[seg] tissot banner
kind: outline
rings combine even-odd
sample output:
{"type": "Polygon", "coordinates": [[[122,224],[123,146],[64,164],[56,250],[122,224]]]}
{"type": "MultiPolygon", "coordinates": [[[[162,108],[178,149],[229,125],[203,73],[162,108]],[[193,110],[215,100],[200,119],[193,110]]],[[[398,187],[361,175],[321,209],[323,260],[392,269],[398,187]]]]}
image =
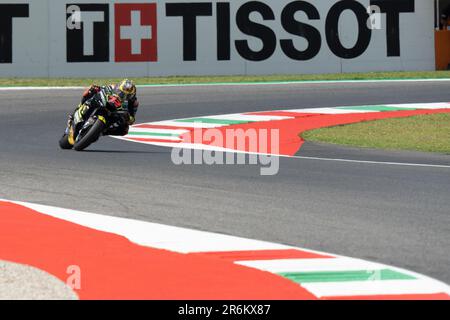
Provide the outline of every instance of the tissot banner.
{"type": "Polygon", "coordinates": [[[322,0],[316,1],[262,0],[258,1],[236,0],[225,1],[123,0],[118,1],[48,0],[30,1],[0,0],[0,76],[37,76],[64,77],[189,75],[244,74],[325,73],[396,70],[433,70],[434,66],[433,2],[420,0],[322,0]]]}

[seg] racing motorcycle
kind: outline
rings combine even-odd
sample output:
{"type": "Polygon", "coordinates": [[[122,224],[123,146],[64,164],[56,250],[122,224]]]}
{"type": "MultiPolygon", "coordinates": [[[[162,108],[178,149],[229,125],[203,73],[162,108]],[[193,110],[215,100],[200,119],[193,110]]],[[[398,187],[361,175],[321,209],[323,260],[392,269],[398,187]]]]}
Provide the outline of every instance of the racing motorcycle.
{"type": "Polygon", "coordinates": [[[108,131],[119,125],[119,123],[125,122],[129,116],[128,111],[121,108],[119,102],[115,103],[108,100],[104,92],[100,91],[99,93],[83,105],[80,106],[74,114],[72,119],[68,121],[67,126],[63,135],[59,141],[59,146],[63,149],[73,149],[77,151],[82,151],[96,141],[103,135],[108,135],[108,131]],[[88,116],[83,117],[82,113],[84,110],[88,116]],[[87,112],[84,108],[88,108],[87,112]]]}

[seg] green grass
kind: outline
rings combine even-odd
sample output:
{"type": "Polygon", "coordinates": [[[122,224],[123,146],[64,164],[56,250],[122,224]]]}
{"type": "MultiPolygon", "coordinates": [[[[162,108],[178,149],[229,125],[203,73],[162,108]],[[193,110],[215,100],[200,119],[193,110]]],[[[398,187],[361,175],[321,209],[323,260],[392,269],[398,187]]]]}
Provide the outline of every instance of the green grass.
{"type": "Polygon", "coordinates": [[[321,142],[359,147],[392,150],[402,150],[432,152],[450,154],[450,113],[443,113],[445,114],[422,115],[405,118],[399,118],[371,121],[364,122],[353,124],[314,130],[303,133],[302,136],[306,141],[321,142]]]}
{"type": "MultiPolygon", "coordinates": [[[[361,73],[328,74],[312,75],[279,75],[257,76],[183,76],[163,77],[141,78],[134,78],[130,75],[129,77],[133,79],[136,83],[141,85],[152,84],[185,84],[208,83],[230,83],[253,82],[269,82],[292,81],[315,81],[338,80],[362,80],[385,79],[411,79],[450,78],[450,71],[432,71],[428,72],[383,72],[361,73]]],[[[118,82],[120,78],[23,78],[0,78],[0,86],[85,86],[91,83],[111,83],[118,82]]]]}

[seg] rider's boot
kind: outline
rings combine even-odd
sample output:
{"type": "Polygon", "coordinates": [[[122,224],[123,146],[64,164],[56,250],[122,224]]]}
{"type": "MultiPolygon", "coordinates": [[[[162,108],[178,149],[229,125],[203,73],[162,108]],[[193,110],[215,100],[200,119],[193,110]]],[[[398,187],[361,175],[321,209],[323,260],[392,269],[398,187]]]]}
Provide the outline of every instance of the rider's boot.
{"type": "Polygon", "coordinates": [[[77,108],[69,115],[67,122],[67,126],[65,134],[68,135],[68,140],[71,145],[75,144],[74,136],[76,129],[77,124],[84,120],[84,117],[86,113],[86,109],[88,109],[83,104],[79,104],[77,108]]]}
{"type": "Polygon", "coordinates": [[[69,115],[67,122],[67,126],[68,128],[72,126],[74,119],[74,115],[73,113],[69,115]]]}

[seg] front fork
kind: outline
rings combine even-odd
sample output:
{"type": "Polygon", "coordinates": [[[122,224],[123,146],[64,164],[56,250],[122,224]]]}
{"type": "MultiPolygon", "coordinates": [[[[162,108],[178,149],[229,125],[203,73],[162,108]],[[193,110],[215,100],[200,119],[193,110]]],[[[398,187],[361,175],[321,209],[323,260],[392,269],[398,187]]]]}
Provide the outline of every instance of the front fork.
{"type": "Polygon", "coordinates": [[[88,110],[89,110],[88,106],[85,105],[81,103],[69,117],[65,133],[68,137],[68,140],[69,144],[74,145],[75,143],[75,137],[76,129],[77,125],[83,121],[83,117],[88,110]]]}

